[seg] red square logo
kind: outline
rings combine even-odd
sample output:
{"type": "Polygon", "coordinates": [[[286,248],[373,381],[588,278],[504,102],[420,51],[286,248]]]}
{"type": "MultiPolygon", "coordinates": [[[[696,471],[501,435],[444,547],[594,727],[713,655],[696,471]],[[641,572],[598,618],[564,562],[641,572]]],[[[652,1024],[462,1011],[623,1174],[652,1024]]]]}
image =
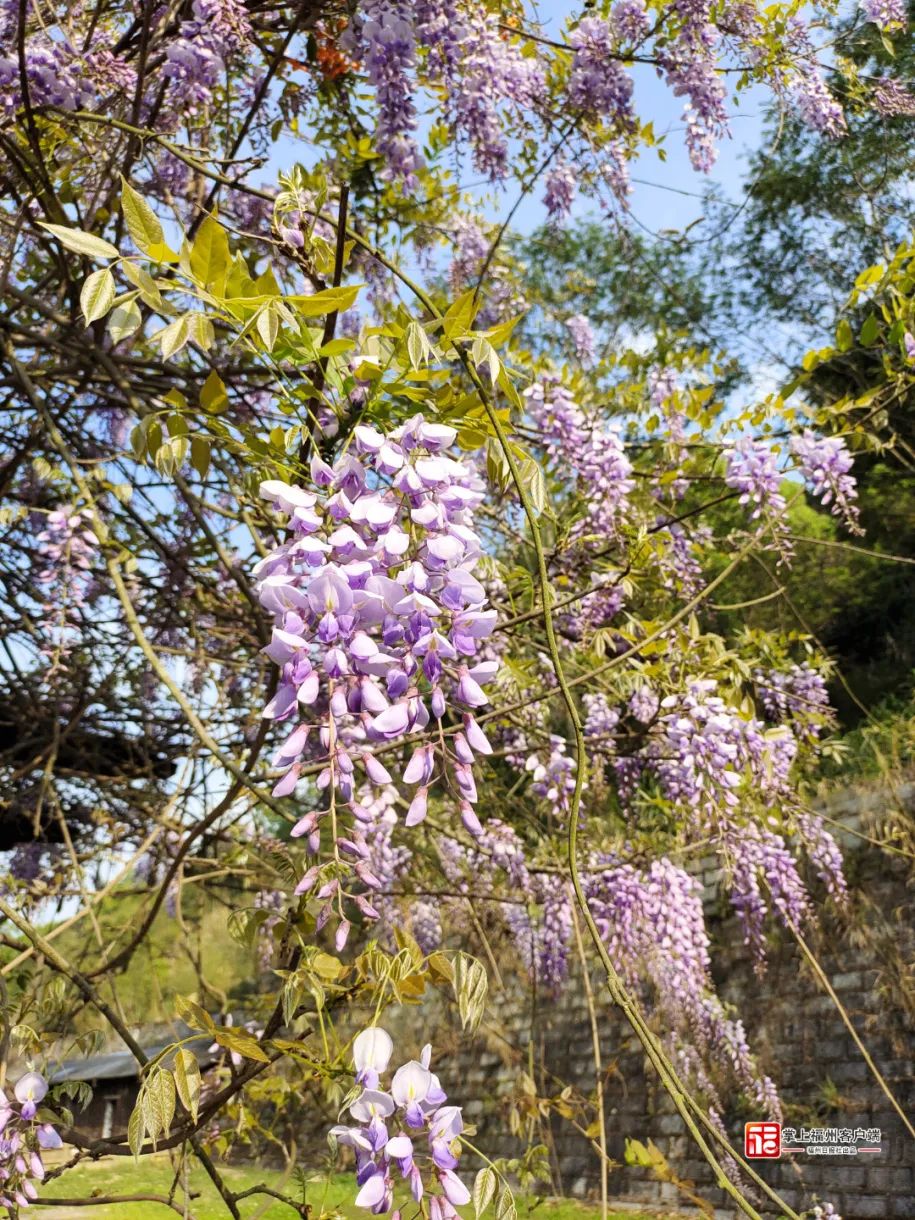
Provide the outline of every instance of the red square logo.
{"type": "Polygon", "coordinates": [[[745,1126],[744,1149],[745,1156],[749,1159],[776,1159],[780,1157],[781,1124],[776,1122],[747,1122],[745,1126]]]}

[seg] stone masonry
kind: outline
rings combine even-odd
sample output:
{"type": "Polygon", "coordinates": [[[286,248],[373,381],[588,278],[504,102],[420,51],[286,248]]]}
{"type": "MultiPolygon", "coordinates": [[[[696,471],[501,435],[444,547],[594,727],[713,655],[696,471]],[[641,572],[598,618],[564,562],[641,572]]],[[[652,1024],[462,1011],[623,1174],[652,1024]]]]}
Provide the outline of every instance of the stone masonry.
{"type": "MultiPolygon", "coordinates": [[[[846,1220],[915,1220],[915,1145],[865,1064],[832,1000],[825,994],[788,933],[774,936],[765,973],[758,977],[718,886],[714,859],[697,865],[705,888],[706,910],[715,943],[715,980],[724,999],[733,1003],[744,1020],[750,1044],[779,1086],[789,1125],[881,1128],[880,1154],[797,1158],[753,1162],[761,1174],[795,1210],[829,1200],[846,1220]]],[[[832,918],[808,939],[862,1039],[908,1115],[915,1113],[912,1024],[901,998],[915,958],[915,928],[910,891],[911,861],[873,848],[850,832],[869,833],[877,797],[849,792],[830,804],[830,814],[849,828],[841,837],[854,901],[862,917],[847,924],[832,918]]],[[[508,1115],[523,1074],[532,1067],[539,1093],[556,1095],[564,1082],[591,1095],[595,1078],[591,1033],[580,977],[559,1000],[534,1001],[509,964],[502,970],[504,989],[492,988],[492,1018],[474,1040],[441,1057],[444,1078],[479,1129],[474,1141],[492,1155],[517,1156],[523,1141],[508,1134],[508,1115]]],[[[610,1195],[618,1211],[630,1207],[667,1214],[697,1214],[677,1186],[659,1181],[649,1170],[623,1164],[626,1137],[655,1143],[681,1179],[689,1179],[722,1218],[738,1214],[718,1189],[626,1022],[603,998],[599,976],[593,979],[606,1081],[605,1105],[610,1157],[621,1165],[610,1176],[610,1195]]],[[[568,1120],[553,1115],[546,1121],[556,1192],[592,1197],[599,1188],[599,1160],[592,1147],[568,1120]]],[[[726,1114],[732,1142],[742,1151],[745,1114],[726,1114]]],[[[908,806],[914,793],[902,793],[908,806]]]]}

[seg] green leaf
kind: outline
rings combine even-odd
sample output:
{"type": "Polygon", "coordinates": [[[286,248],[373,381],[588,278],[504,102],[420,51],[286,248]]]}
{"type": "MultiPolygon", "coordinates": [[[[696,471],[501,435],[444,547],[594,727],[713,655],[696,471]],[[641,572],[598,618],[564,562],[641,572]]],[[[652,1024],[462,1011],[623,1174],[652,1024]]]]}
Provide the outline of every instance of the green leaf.
{"type": "Polygon", "coordinates": [[[154,1150],[159,1136],[168,1134],[174,1114],[176,1101],[175,1082],[170,1072],[157,1064],[150,1068],[150,1073],[142,1085],[137,1105],[141,1115],[141,1121],[152,1140],[154,1150]]]}
{"type": "Polygon", "coordinates": [[[177,1053],[173,1067],[174,1081],[179,1099],[192,1118],[196,1122],[202,1083],[199,1065],[196,1058],[191,1051],[182,1047],[177,1053]]]}
{"type": "Polygon", "coordinates": [[[489,1205],[493,1198],[496,1190],[497,1180],[494,1170],[490,1167],[484,1167],[476,1175],[472,1191],[472,1198],[475,1215],[478,1219],[489,1205]]]}
{"type": "Polygon", "coordinates": [[[191,465],[201,478],[205,478],[209,468],[211,452],[209,440],[201,436],[194,436],[191,440],[191,465]]]}
{"type": "Polygon", "coordinates": [[[505,491],[512,483],[511,471],[502,447],[497,438],[491,436],[486,443],[486,460],[487,476],[490,482],[501,491],[505,491]]]}
{"type": "Polygon", "coordinates": [[[531,501],[538,514],[542,514],[546,509],[548,502],[547,488],[544,474],[538,463],[532,458],[528,458],[521,464],[520,473],[522,481],[526,488],[531,501]]]}
{"type": "Polygon", "coordinates": [[[460,952],[455,956],[453,987],[463,1028],[472,1032],[478,1028],[483,1016],[488,988],[488,978],[485,968],[480,961],[468,954],[460,952]]]}
{"type": "Polygon", "coordinates": [[[166,243],[162,242],[151,245],[146,252],[150,258],[157,262],[162,262],[171,264],[178,263],[180,256],[166,243]]]}
{"type": "Polygon", "coordinates": [[[227,919],[227,930],[233,941],[245,947],[250,947],[253,943],[258,931],[265,919],[269,917],[269,912],[262,909],[245,908],[232,911],[227,919]]]}
{"type": "Polygon", "coordinates": [[[215,370],[214,370],[209,373],[200,391],[200,402],[204,410],[212,414],[218,414],[225,410],[228,405],[228,399],[225,385],[215,370]]]}
{"type": "Polygon", "coordinates": [[[507,341],[513,331],[524,315],[520,314],[513,318],[499,324],[486,332],[488,340],[495,346],[498,346],[507,341]]]}
{"type": "Polygon", "coordinates": [[[860,341],[863,346],[872,346],[878,337],[879,331],[879,321],[875,314],[871,312],[862,325],[859,335],[860,341]]]}
{"type": "Polygon", "coordinates": [[[135,300],[131,300],[115,307],[110,316],[107,327],[109,333],[114,341],[118,342],[136,332],[142,324],[142,318],[140,310],[135,300]]]}
{"type": "Polygon", "coordinates": [[[355,301],[362,285],[348,285],[324,290],[311,295],[295,295],[286,298],[286,302],[294,308],[295,314],[301,317],[320,316],[335,312],[341,312],[351,307],[355,301]]]}
{"type": "Polygon", "coordinates": [[[163,303],[160,291],[155,282],[148,272],[125,258],[121,265],[123,271],[126,277],[139,289],[141,297],[146,304],[155,309],[160,309],[163,303]]]}
{"type": "Polygon", "coordinates": [[[331,981],[338,979],[344,970],[344,966],[338,959],[327,953],[320,951],[309,960],[309,964],[312,970],[322,978],[331,981]]]}
{"type": "Polygon", "coordinates": [[[500,367],[497,380],[499,386],[503,391],[511,404],[520,410],[523,406],[523,402],[504,365],[500,367]]]}
{"type": "Polygon", "coordinates": [[[175,999],[176,1015],[193,1029],[212,1034],[216,1031],[215,1024],[207,1012],[191,999],[178,995],[175,999]]]}
{"type": "Polygon", "coordinates": [[[847,319],[844,318],[839,321],[836,332],[836,345],[839,351],[845,352],[851,349],[854,343],[853,333],[850,325],[847,319]]]}
{"type": "Polygon", "coordinates": [[[185,314],[175,319],[154,336],[160,345],[163,358],[168,359],[182,349],[186,344],[190,336],[189,323],[189,315],[185,314]]]}
{"type": "Polygon", "coordinates": [[[164,235],[161,223],[145,199],[122,177],[121,205],[128,232],[139,249],[146,252],[151,248],[164,242],[164,235]]]}
{"type": "Polygon", "coordinates": [[[277,297],[282,296],[281,291],[275,276],[272,266],[268,265],[264,272],[261,273],[254,282],[254,291],[258,294],[266,295],[277,297]]]}
{"type": "Polygon", "coordinates": [[[146,1136],[146,1125],[143,1117],[142,1098],[139,1097],[128,1123],[128,1144],[137,1161],[146,1136]]]}
{"type": "Polygon", "coordinates": [[[272,305],[268,305],[258,313],[256,324],[256,329],[267,351],[272,351],[277,339],[279,324],[279,319],[272,305]]]}
{"type": "Polygon", "coordinates": [[[208,351],[213,345],[215,341],[215,331],[211,320],[203,313],[196,312],[188,315],[189,323],[189,339],[204,351],[208,351]]]}
{"type": "Polygon", "coordinates": [[[457,299],[449,308],[444,316],[443,329],[446,336],[453,341],[466,335],[470,329],[474,317],[476,313],[476,298],[474,290],[468,290],[457,299]]]}
{"type": "Polygon", "coordinates": [[[432,352],[432,348],[425,330],[413,319],[407,328],[406,337],[407,351],[411,366],[415,369],[421,368],[428,362],[432,352]]]}
{"type": "Polygon", "coordinates": [[[472,347],[471,356],[474,363],[478,368],[485,364],[488,368],[491,382],[496,383],[502,366],[498,355],[490,342],[482,336],[477,336],[474,340],[472,347]]]}
{"type": "Polygon", "coordinates": [[[221,293],[225,285],[230,259],[230,255],[227,234],[220,224],[211,216],[207,216],[200,227],[189,253],[189,266],[192,277],[205,288],[217,294],[221,293]]]}
{"type": "Polygon", "coordinates": [[[41,226],[47,230],[69,250],[94,258],[119,258],[119,251],[112,243],[91,234],[75,229],[43,222],[39,222],[41,226]]]}
{"type": "Polygon", "coordinates": [[[516,1208],[513,1194],[507,1183],[503,1189],[496,1207],[496,1216],[497,1220],[515,1220],[516,1214],[516,1208]]]}
{"type": "Polygon", "coordinates": [[[216,1030],[214,1034],[215,1041],[220,1045],[243,1056],[248,1059],[264,1063],[269,1063],[269,1058],[252,1035],[242,1030],[227,1027],[216,1030]]]}
{"type": "Polygon", "coordinates": [[[330,357],[344,354],[354,348],[355,344],[351,339],[343,338],[338,338],[329,341],[321,346],[318,350],[318,355],[324,357],[330,357]]]}
{"type": "Polygon", "coordinates": [[[110,270],[106,267],[90,274],[84,282],[80,296],[81,309],[87,325],[108,313],[116,297],[116,288],[114,278],[110,270]]]}

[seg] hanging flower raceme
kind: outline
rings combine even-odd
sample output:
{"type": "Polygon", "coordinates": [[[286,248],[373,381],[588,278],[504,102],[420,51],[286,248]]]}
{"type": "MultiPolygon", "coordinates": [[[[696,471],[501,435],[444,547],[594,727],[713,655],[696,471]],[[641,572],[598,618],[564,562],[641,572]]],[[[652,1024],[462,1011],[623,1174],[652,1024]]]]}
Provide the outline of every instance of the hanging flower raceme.
{"type": "Polygon", "coordinates": [[[474,759],[491,748],[473,713],[488,700],[483,688],[494,678],[499,662],[477,656],[496,619],[473,571],[481,552],[471,513],[483,496],[475,470],[446,453],[456,437],[454,429],[416,417],[387,436],[366,425],[355,428],[351,449],[332,466],[317,457],[311,463],[311,489],[270,479],[260,491],[283,516],[287,537],[255,570],[261,603],[274,615],[273,636],[265,652],[281,668],[278,689],[263,715],[294,724],[274,761],[285,772],[273,791],[278,797],[294,792],[308,752],[320,764],[316,787],[327,794],[328,806],[301,817],[292,834],[307,837],[311,852],[319,851],[321,819],[344,804],[355,818],[355,832],[345,839],[335,831],[335,851],[355,860],[354,870],[369,888],[380,888],[366,865],[369,851],[362,828],[374,825],[376,816],[358,798],[362,775],[370,790],[392,784],[390,767],[400,769],[402,782],[416,790],[405,819],[409,827],[424,820],[430,788],[445,776],[456,796],[465,826],[476,834],[474,759]],[[406,740],[448,719],[459,729],[453,737],[411,742],[405,757],[406,740]]]}
{"type": "Polygon", "coordinates": [[[596,337],[590,321],[584,314],[579,313],[569,317],[565,322],[574,347],[577,359],[583,364],[588,365],[594,362],[596,351],[596,337]]]}
{"type": "Polygon", "coordinates": [[[429,1213],[433,1220],[451,1220],[458,1215],[454,1208],[470,1202],[470,1193],[455,1172],[459,1163],[462,1116],[459,1106],[447,1105],[447,1097],[437,1076],[430,1070],[431,1046],[424,1047],[420,1059],[407,1062],[394,1072],[388,1092],[381,1088],[381,1077],[386,1073],[393,1050],[393,1041],[385,1030],[373,1026],[359,1034],[352,1045],[357,1081],[365,1087],[348,1109],[353,1125],[337,1125],[329,1131],[336,1143],[353,1149],[356,1159],[357,1205],[379,1215],[391,1211],[396,1179],[404,1180],[417,1204],[426,1196],[429,1201],[429,1213]]]}
{"type": "Polygon", "coordinates": [[[565,220],[570,214],[577,187],[577,176],[573,167],[564,161],[559,163],[546,174],[544,182],[544,203],[550,220],[556,222],[565,220]]]}
{"type": "Polygon", "coordinates": [[[52,1124],[39,1120],[38,1110],[48,1091],[47,1081],[39,1072],[29,1071],[18,1079],[11,1099],[0,1089],[0,1205],[16,1214],[18,1208],[27,1207],[39,1195],[35,1182],[44,1179],[45,1169],[41,1155],[42,1151],[61,1148],[62,1140],[52,1124]]]}
{"type": "Polygon", "coordinates": [[[617,429],[599,419],[589,420],[563,384],[552,377],[531,385],[526,394],[528,414],[539,433],[550,461],[558,464],[566,472],[570,463],[578,476],[580,491],[588,506],[588,515],[572,529],[572,538],[615,536],[626,510],[626,501],[633,488],[632,467],[617,429]]]}
{"type": "Polygon", "coordinates": [[[714,1099],[718,1095],[707,1073],[711,1067],[731,1073],[769,1118],[780,1118],[781,1110],[774,1084],[759,1068],[750,1051],[741,1021],[728,1015],[712,984],[709,938],[702,910],[701,884],[685,870],[664,856],[642,869],[613,856],[595,857],[583,881],[589,906],[614,963],[634,989],[644,980],[650,981],[655,1011],[662,1013],[672,1046],[679,1059],[681,1049],[688,1048],[699,1057],[688,1056],[685,1066],[714,1099]]]}
{"type": "Polygon", "coordinates": [[[751,520],[760,517],[764,512],[777,515],[785,510],[785,501],[779,490],[782,477],[778,469],[773,453],[766,445],[751,438],[743,438],[725,455],[727,467],[725,477],[726,484],[740,493],[739,502],[744,505],[751,505],[751,520]]]}
{"type": "Polygon", "coordinates": [[[556,816],[563,820],[568,814],[575,785],[575,760],[566,753],[566,740],[559,735],[551,734],[549,750],[532,754],[526,759],[525,770],[532,774],[532,791],[540,799],[551,805],[556,816]]]}
{"type": "Polygon", "coordinates": [[[818,739],[822,731],[835,723],[824,676],[806,661],[799,665],[794,664],[785,672],[774,670],[757,670],[754,675],[766,717],[771,721],[788,724],[792,731],[800,740],[812,742],[818,739]]]}
{"type": "Polygon", "coordinates": [[[820,500],[824,506],[831,506],[832,515],[842,517],[851,530],[859,533],[856,479],[850,474],[853,463],[853,459],[841,437],[818,437],[808,428],[803,433],[792,438],[791,449],[799,464],[800,470],[812,494],[820,500]]]}

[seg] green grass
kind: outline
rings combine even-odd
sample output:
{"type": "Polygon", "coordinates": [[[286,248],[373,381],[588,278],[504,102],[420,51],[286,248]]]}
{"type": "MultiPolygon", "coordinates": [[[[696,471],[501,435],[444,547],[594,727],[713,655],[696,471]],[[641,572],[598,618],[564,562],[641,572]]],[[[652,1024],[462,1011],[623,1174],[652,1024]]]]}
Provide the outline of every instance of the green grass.
{"type": "MultiPolygon", "coordinates": [[[[166,1153],[145,1157],[136,1165],[131,1158],[106,1158],[94,1164],[80,1165],[48,1183],[41,1193],[42,1199],[139,1194],[167,1195],[174,1173],[166,1153]]],[[[101,1220],[166,1220],[177,1213],[156,1202],[130,1202],[70,1208],[43,1207],[35,1213],[42,1220],[101,1220]]],[[[329,1180],[318,1176],[308,1180],[306,1195],[316,1219],[322,1212],[338,1214],[348,1220],[370,1220],[369,1213],[354,1207],[355,1183],[351,1175],[336,1175],[329,1180]]],[[[599,1207],[569,1200],[524,1198],[518,1200],[521,1220],[597,1220],[599,1207]]],[[[228,1213],[204,1171],[195,1165],[189,1174],[191,1194],[200,1194],[190,1202],[190,1215],[196,1220],[226,1220],[228,1213]]],[[[255,1167],[219,1166],[227,1185],[236,1192],[257,1184],[265,1184],[297,1198],[295,1181],[284,1180],[282,1173],[255,1167]]],[[[239,1208],[245,1220],[295,1220],[297,1213],[286,1205],[261,1195],[242,1201],[239,1208]]],[[[652,1220],[648,1215],[629,1212],[611,1214],[608,1220],[652,1220]]]]}

